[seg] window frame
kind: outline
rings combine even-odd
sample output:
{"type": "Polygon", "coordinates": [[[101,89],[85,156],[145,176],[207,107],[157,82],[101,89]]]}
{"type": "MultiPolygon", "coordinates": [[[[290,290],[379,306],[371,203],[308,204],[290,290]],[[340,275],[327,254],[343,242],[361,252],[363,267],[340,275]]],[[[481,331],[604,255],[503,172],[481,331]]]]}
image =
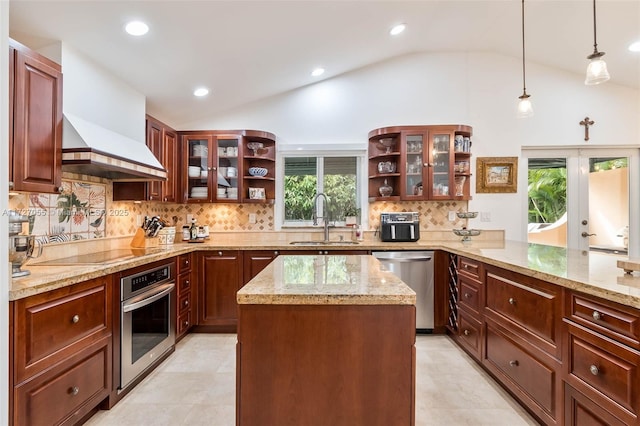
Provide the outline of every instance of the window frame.
{"type": "MultiPolygon", "coordinates": [[[[366,230],[368,223],[368,207],[366,185],[368,185],[367,169],[365,169],[367,150],[363,149],[333,150],[311,149],[297,149],[295,150],[282,150],[277,153],[276,180],[276,198],[274,208],[274,227],[276,231],[284,229],[295,229],[316,228],[321,227],[318,225],[314,226],[311,220],[305,221],[286,221],[284,215],[284,208],[285,158],[298,157],[313,157],[317,158],[336,157],[356,157],[356,187],[357,191],[356,195],[361,211],[361,223],[366,230]]],[[[322,188],[324,177],[324,164],[317,169],[318,185],[322,188]]],[[[346,227],[345,222],[336,222],[335,227],[346,227]]]]}

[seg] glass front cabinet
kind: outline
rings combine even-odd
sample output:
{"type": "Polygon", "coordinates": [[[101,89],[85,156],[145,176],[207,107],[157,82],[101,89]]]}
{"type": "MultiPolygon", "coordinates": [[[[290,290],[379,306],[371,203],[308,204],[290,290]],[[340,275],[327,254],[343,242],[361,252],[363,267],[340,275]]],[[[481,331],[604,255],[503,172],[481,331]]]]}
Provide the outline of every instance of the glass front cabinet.
{"type": "Polygon", "coordinates": [[[389,201],[452,200],[470,200],[470,155],[472,128],[468,126],[460,125],[446,125],[441,126],[416,126],[392,127],[377,129],[369,133],[369,201],[385,200],[389,201]]]}
{"type": "Polygon", "coordinates": [[[248,131],[210,132],[181,132],[184,181],[183,196],[186,203],[195,203],[223,202],[227,203],[254,202],[273,202],[275,198],[275,136],[267,132],[248,131]]]}

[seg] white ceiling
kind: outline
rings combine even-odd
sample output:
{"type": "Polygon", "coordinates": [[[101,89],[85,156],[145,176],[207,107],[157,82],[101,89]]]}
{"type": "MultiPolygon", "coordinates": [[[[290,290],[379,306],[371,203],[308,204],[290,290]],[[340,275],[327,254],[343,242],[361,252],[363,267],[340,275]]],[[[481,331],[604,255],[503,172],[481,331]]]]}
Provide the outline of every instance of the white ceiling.
{"type": "MultiPolygon", "coordinates": [[[[10,33],[12,37],[36,49],[60,40],[80,51],[145,95],[149,113],[178,128],[183,123],[208,116],[315,82],[310,73],[314,67],[321,66],[327,69],[321,80],[402,55],[419,52],[492,52],[521,58],[521,4],[519,0],[423,1],[271,1],[166,1],[54,1],[10,0],[10,33]],[[123,32],[124,23],[134,18],[146,21],[150,27],[149,35],[135,39],[123,32]],[[408,29],[395,39],[388,35],[389,27],[399,22],[407,23],[408,29]],[[193,88],[207,85],[212,91],[206,98],[193,98],[193,88]]],[[[591,0],[528,0],[525,4],[527,62],[534,62],[581,74],[586,70],[587,57],[593,50],[593,17],[591,0]]],[[[640,89],[640,54],[627,51],[629,43],[640,40],[640,0],[597,0],[598,49],[604,51],[613,83],[640,89]]]]}

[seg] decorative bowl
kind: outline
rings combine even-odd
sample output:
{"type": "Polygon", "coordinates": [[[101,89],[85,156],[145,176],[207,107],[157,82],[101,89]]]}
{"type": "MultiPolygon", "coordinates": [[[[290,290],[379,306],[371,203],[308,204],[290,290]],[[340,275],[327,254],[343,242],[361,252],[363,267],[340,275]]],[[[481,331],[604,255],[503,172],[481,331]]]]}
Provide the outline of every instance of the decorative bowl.
{"type": "Polygon", "coordinates": [[[256,156],[258,155],[258,150],[262,149],[264,148],[264,144],[260,142],[250,142],[247,144],[247,148],[253,151],[253,155],[256,156]]]}
{"type": "Polygon", "coordinates": [[[266,175],[268,171],[266,168],[258,167],[250,167],[248,170],[249,174],[253,176],[263,177],[266,176],[266,175]]]}
{"type": "Polygon", "coordinates": [[[475,218],[478,216],[478,212],[457,212],[457,217],[463,219],[475,218]]]}
{"type": "Polygon", "coordinates": [[[383,138],[378,141],[378,143],[382,146],[381,150],[382,149],[387,153],[391,153],[392,151],[392,147],[396,146],[395,145],[395,141],[394,138],[383,138]]]}
{"type": "Polygon", "coordinates": [[[474,229],[453,229],[453,231],[455,235],[463,237],[462,240],[463,242],[471,240],[470,236],[476,236],[480,235],[481,231],[482,230],[474,229]]]}

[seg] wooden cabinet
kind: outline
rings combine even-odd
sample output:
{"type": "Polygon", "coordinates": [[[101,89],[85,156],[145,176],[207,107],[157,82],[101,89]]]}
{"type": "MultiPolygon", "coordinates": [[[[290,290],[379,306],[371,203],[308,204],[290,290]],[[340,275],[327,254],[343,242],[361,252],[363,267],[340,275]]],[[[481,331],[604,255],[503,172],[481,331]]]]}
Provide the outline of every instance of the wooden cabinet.
{"type": "Polygon", "coordinates": [[[243,285],[247,283],[261,271],[279,255],[281,251],[275,250],[248,250],[243,252],[243,285]]]}
{"type": "Polygon", "coordinates": [[[238,290],[242,284],[243,260],[241,251],[233,250],[215,251],[198,253],[198,286],[199,290],[198,301],[198,326],[201,330],[208,331],[235,332],[238,318],[236,296],[238,290]]]}
{"type": "Polygon", "coordinates": [[[179,192],[182,171],[180,169],[178,139],[176,131],[151,116],[146,115],[146,143],[150,150],[167,171],[167,181],[156,180],[145,182],[113,182],[114,201],[135,200],[142,200],[166,202],[182,202],[180,190],[179,192]]]}
{"type": "Polygon", "coordinates": [[[61,189],[62,133],[62,75],[60,65],[32,51],[20,43],[10,40],[10,128],[10,154],[9,175],[10,187],[17,191],[48,193],[58,193],[61,189]]]}
{"type": "Polygon", "coordinates": [[[107,398],[112,387],[112,288],[111,277],[107,276],[12,302],[11,311],[14,328],[10,364],[12,368],[12,409],[13,415],[12,424],[75,424],[107,398]]]}
{"type": "Polygon", "coordinates": [[[392,201],[404,200],[408,201],[437,200],[470,200],[470,152],[472,128],[464,125],[449,125],[445,126],[401,126],[376,129],[369,133],[369,201],[383,200],[392,201]]]}
{"type": "Polygon", "coordinates": [[[185,200],[190,203],[217,202],[246,202],[272,203],[275,199],[275,136],[267,132],[244,130],[242,131],[196,131],[181,132],[183,180],[182,191],[185,200]],[[265,176],[251,175],[255,168],[261,168],[267,171],[265,176]]]}
{"type": "Polygon", "coordinates": [[[640,314],[636,309],[571,291],[567,292],[565,306],[565,319],[568,331],[564,371],[566,385],[565,405],[568,411],[565,413],[566,425],[580,425],[586,417],[594,424],[638,424],[638,413],[640,409],[640,352],[638,342],[638,322],[640,314]]]}
{"type": "Polygon", "coordinates": [[[177,303],[176,340],[180,340],[193,327],[196,314],[196,307],[197,291],[194,283],[192,261],[193,254],[189,253],[178,256],[177,263],[177,277],[176,281],[177,289],[177,303]]]}
{"type": "Polygon", "coordinates": [[[457,298],[456,302],[458,314],[458,329],[457,340],[465,350],[478,361],[482,360],[484,334],[483,319],[483,313],[485,293],[485,286],[483,273],[484,269],[481,263],[471,259],[459,256],[458,258],[457,275],[457,298]]]}

